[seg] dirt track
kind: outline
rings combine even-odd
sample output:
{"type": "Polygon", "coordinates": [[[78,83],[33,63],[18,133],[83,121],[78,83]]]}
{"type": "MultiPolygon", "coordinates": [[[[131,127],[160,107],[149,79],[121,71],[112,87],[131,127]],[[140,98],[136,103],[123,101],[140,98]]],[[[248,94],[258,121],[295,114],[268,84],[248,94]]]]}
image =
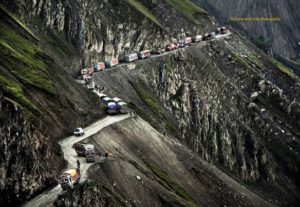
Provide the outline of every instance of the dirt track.
{"type": "MultiPolygon", "coordinates": [[[[79,137],[71,136],[66,138],[59,142],[63,152],[65,160],[67,160],[68,164],[67,169],[72,168],[76,168],[76,160],[79,159],[81,163],[81,182],[86,179],[86,174],[87,170],[92,164],[87,163],[83,158],[78,157],[75,151],[72,147],[74,143],[78,142],[87,138],[97,133],[104,128],[110,125],[126,119],[130,116],[126,115],[120,115],[118,116],[109,116],[96,122],[84,129],[85,133],[84,135],[79,137]]],[[[40,206],[44,206],[56,199],[57,195],[62,192],[60,185],[57,185],[56,187],[41,194],[24,205],[30,207],[40,206]]]]}

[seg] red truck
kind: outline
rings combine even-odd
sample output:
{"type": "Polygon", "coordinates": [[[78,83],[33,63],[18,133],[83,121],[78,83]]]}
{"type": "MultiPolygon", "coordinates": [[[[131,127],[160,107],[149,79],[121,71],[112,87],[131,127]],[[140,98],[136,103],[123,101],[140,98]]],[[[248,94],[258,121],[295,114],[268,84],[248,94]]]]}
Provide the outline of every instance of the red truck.
{"type": "Polygon", "coordinates": [[[94,64],[94,71],[96,72],[103,71],[105,68],[105,63],[104,62],[101,62],[94,64]]]}
{"type": "Polygon", "coordinates": [[[169,43],[166,47],[166,50],[169,51],[175,50],[178,49],[178,45],[176,45],[172,43],[170,45],[169,43]]]}
{"type": "Polygon", "coordinates": [[[140,59],[144,59],[150,56],[151,56],[151,51],[149,50],[145,50],[138,53],[139,60],[140,59]]]}
{"type": "Polygon", "coordinates": [[[118,59],[115,58],[108,61],[105,61],[105,64],[107,68],[111,68],[117,66],[119,63],[118,59]]]}

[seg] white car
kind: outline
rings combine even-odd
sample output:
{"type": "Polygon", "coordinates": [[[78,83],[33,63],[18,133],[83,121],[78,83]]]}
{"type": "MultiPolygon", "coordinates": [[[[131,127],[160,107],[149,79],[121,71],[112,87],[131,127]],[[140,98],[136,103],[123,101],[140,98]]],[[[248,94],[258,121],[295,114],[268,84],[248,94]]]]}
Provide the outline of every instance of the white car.
{"type": "Polygon", "coordinates": [[[84,132],[82,128],[76,128],[74,131],[74,136],[80,136],[84,134],[84,132]]]}

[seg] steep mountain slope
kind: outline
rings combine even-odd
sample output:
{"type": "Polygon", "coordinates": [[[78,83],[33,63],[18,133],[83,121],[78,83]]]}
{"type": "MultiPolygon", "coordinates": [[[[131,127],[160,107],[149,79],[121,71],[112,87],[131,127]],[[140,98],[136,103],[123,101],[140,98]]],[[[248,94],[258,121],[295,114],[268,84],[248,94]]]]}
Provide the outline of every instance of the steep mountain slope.
{"type": "MultiPolygon", "coordinates": [[[[138,51],[149,48],[160,47],[170,40],[171,35],[185,35],[185,32],[194,33],[199,30],[208,29],[211,25],[206,23],[210,21],[205,12],[201,10],[191,11],[186,9],[178,11],[171,5],[177,6],[176,2],[172,4],[167,3],[172,1],[167,1],[159,0],[154,2],[150,0],[136,1],[138,0],[122,0],[98,1],[94,0],[90,1],[55,1],[51,0],[33,1],[8,1],[2,0],[5,5],[21,16],[24,21],[28,22],[32,27],[37,26],[40,30],[46,27],[57,32],[58,35],[64,37],[66,41],[72,44],[81,55],[79,59],[74,59],[75,66],[86,66],[97,60],[106,60],[115,57],[121,58],[126,53],[133,51],[138,51]],[[184,15],[194,18],[198,25],[193,23],[187,22],[184,15]],[[176,26],[173,25],[176,18],[176,26]]],[[[49,42],[60,49],[66,49],[56,42],[49,42]]]]}
{"type": "MultiPolygon", "coordinates": [[[[95,74],[96,83],[104,87],[109,95],[121,97],[145,120],[159,130],[175,137],[193,151],[185,149],[186,154],[174,156],[181,151],[173,146],[168,155],[169,144],[163,145],[166,156],[157,156],[155,149],[147,151],[145,155],[157,158],[153,161],[161,170],[155,171],[149,166],[145,168],[156,181],[157,188],[150,188],[152,204],[175,206],[194,206],[198,204],[256,206],[254,200],[236,191],[245,185],[255,193],[247,192],[259,200],[266,198],[271,205],[296,206],[299,201],[299,127],[300,111],[299,98],[300,86],[299,79],[287,68],[267,56],[238,34],[233,34],[225,40],[206,42],[168,54],[154,57],[95,74]],[[212,163],[214,167],[223,170],[229,180],[236,179],[235,187],[215,181],[210,172],[202,174],[201,165],[209,166],[203,159],[212,163]],[[184,167],[172,172],[168,156],[177,157],[172,161],[181,162],[184,167]],[[162,180],[165,174],[171,174],[175,179],[162,180]],[[167,197],[160,197],[156,190],[162,190],[167,197]],[[183,185],[177,185],[180,181],[180,172],[183,172],[183,185]],[[182,160],[191,161],[186,164],[182,160]],[[231,190],[227,192],[228,185],[231,190]]],[[[104,114],[99,106],[99,98],[71,80],[80,68],[114,57],[123,58],[124,54],[163,46],[173,38],[213,31],[215,22],[206,12],[185,0],[139,0],[75,1],[65,0],[15,1],[1,0],[1,32],[0,44],[1,48],[0,78],[1,100],[0,183],[1,205],[18,205],[44,189],[53,185],[56,177],[63,167],[62,157],[55,142],[74,127],[87,125],[104,114]]],[[[132,165],[122,176],[122,167],[128,167],[128,162],[117,161],[100,169],[94,166],[90,175],[96,183],[87,183],[60,196],[54,205],[61,206],[78,206],[95,202],[100,199],[99,206],[124,205],[124,197],[133,195],[125,190],[132,185],[125,180],[128,173],[137,171],[132,165]],[[109,175],[121,176],[120,187],[125,191],[114,191],[109,188],[114,178],[109,175]],[[105,184],[95,177],[100,173],[107,179],[105,184]]],[[[119,141],[125,138],[126,127],[119,126],[108,130],[110,134],[115,134],[119,141]]],[[[97,150],[112,150],[109,141],[111,137],[108,134],[97,150]]],[[[133,137],[144,136],[147,132],[135,127],[129,134],[133,137]]],[[[134,147],[123,146],[132,150],[132,159],[141,161],[134,147]]],[[[139,139],[138,147],[148,149],[144,139],[139,139]]],[[[162,135],[156,134],[149,137],[154,139],[162,135]]]]}
{"type": "Polygon", "coordinates": [[[55,178],[63,167],[63,160],[60,153],[60,150],[55,142],[58,138],[67,133],[71,132],[73,128],[79,125],[86,125],[92,121],[97,117],[101,117],[102,113],[96,107],[97,97],[80,87],[67,75],[63,71],[62,67],[50,56],[43,49],[42,42],[24,25],[12,14],[1,6],[0,11],[1,20],[0,21],[0,54],[1,58],[0,67],[0,109],[0,124],[0,168],[1,194],[0,203],[4,205],[17,205],[45,188],[47,188],[56,182],[55,178]]]}
{"type": "Polygon", "coordinates": [[[265,55],[246,40],[238,35],[234,34],[224,41],[216,41],[185,49],[170,55],[153,58],[114,70],[95,76],[99,83],[105,86],[109,95],[116,95],[131,103],[132,107],[143,117],[162,131],[166,130],[175,135],[205,159],[214,163],[232,176],[256,190],[262,195],[283,205],[296,205],[299,200],[299,181],[297,175],[299,171],[299,94],[299,78],[289,70],[265,55]],[[129,70],[134,64],[136,69],[129,70]]]}
{"type": "Polygon", "coordinates": [[[298,44],[300,41],[300,18],[298,10],[300,9],[300,1],[292,0],[283,1],[279,0],[266,1],[254,0],[249,1],[241,0],[238,1],[234,0],[225,1],[221,0],[193,0],[193,2],[200,4],[213,15],[216,16],[219,21],[224,24],[228,23],[236,26],[246,32],[251,37],[255,39],[260,36],[264,37],[265,43],[273,52],[290,59],[299,59],[300,45],[298,44]],[[239,18],[253,17],[251,18],[279,18],[279,21],[243,21],[233,22],[229,20],[236,17],[239,18]]]}
{"type": "Polygon", "coordinates": [[[124,206],[143,206],[147,207],[156,206],[245,206],[271,206],[266,202],[257,196],[220,171],[214,168],[199,158],[196,153],[191,151],[177,140],[167,136],[164,136],[154,129],[146,122],[140,118],[135,117],[106,128],[98,134],[89,139],[88,141],[95,144],[96,150],[102,152],[109,149],[115,157],[107,159],[103,162],[95,165],[89,170],[92,183],[81,186],[77,188],[72,192],[60,196],[54,205],[59,206],[101,206],[105,197],[110,199],[105,203],[114,206],[121,205],[111,201],[117,200],[124,206]],[[83,195],[88,192],[87,197],[83,195]]]}

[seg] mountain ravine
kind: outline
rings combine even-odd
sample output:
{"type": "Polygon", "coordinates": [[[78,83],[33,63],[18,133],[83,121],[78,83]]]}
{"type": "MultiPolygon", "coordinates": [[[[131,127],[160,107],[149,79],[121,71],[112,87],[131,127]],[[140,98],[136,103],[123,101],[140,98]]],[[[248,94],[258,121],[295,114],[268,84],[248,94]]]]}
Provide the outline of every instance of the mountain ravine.
{"type": "MultiPolygon", "coordinates": [[[[216,20],[216,14],[203,2],[204,9],[186,0],[179,1],[173,0],[62,0],[17,1],[0,0],[0,45],[1,49],[0,78],[0,206],[20,206],[30,201],[34,202],[35,196],[46,197],[43,206],[146,206],[297,206],[300,201],[299,191],[300,147],[300,79],[291,70],[256,47],[245,37],[233,29],[225,36],[149,57],[130,63],[123,63],[126,54],[148,49],[164,48],[175,38],[179,39],[215,31],[220,24],[216,20]],[[85,137],[84,141],[94,144],[97,155],[97,162],[88,166],[86,179],[72,189],[60,192],[53,201],[47,200],[47,191],[58,185],[58,177],[67,167],[63,152],[58,144],[70,136],[75,127],[90,129],[104,118],[110,123],[116,117],[106,115],[99,96],[76,81],[80,69],[117,57],[122,63],[113,68],[94,73],[91,78],[102,88],[102,92],[111,97],[118,97],[127,103],[134,115],[125,120],[109,125],[93,135],[85,137]],[[100,159],[103,152],[112,152],[112,158],[100,159]]],[[[296,53],[288,44],[283,51],[283,55],[296,53]]],[[[271,47],[281,48],[283,41],[271,47]]]]}

